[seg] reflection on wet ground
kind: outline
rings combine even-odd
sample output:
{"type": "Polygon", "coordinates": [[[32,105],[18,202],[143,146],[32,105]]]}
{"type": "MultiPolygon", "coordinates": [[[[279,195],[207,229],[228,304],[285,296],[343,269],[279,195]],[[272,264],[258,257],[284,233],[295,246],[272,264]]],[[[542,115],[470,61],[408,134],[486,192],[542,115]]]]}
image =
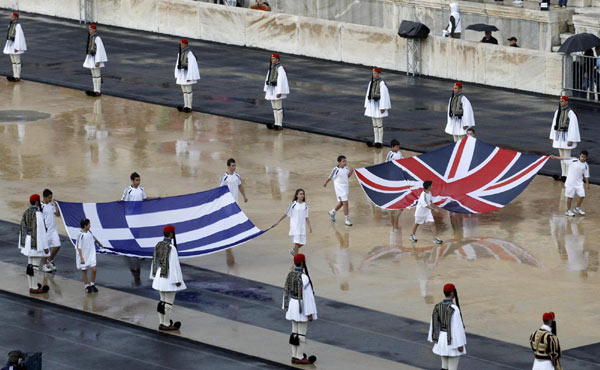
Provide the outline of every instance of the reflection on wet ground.
{"type": "MultiPolygon", "coordinates": [[[[432,304],[441,299],[441,285],[450,280],[461,289],[461,304],[469,318],[469,332],[524,345],[532,328],[538,327],[539,314],[552,309],[560,316],[565,349],[598,341],[597,333],[588,323],[600,319],[598,261],[599,244],[598,223],[598,188],[594,185],[584,203],[586,217],[566,218],[562,184],[545,177],[537,177],[527,189],[506,208],[489,214],[470,216],[436,213],[435,218],[445,244],[433,247],[429,228],[423,228],[419,242],[412,246],[408,239],[414,217],[412,209],[400,213],[393,228],[390,213],[371,206],[354,178],[350,185],[350,212],[354,226],[330,222],[326,212],[336,203],[332,188],[321,187],[340,153],[348,157],[350,167],[361,167],[384,161],[386,150],[367,149],[364,144],[288,130],[273,133],[261,125],[198,113],[187,116],[170,108],[104,96],[94,100],[78,91],[26,82],[16,86],[0,81],[0,101],[7,102],[0,109],[43,111],[52,116],[32,123],[0,123],[0,184],[5,195],[0,201],[0,211],[6,221],[19,222],[29,194],[50,188],[59,200],[97,202],[116,200],[129,183],[129,173],[138,171],[149,197],[191,193],[216,186],[230,156],[235,158],[250,202],[240,205],[256,225],[264,229],[274,223],[290,203],[296,188],[305,188],[314,230],[302,250],[307,256],[318,296],[427,323],[432,304]],[[503,323],[490,333],[490,324],[503,323]]],[[[290,266],[288,226],[284,221],[279,227],[235,250],[183,261],[188,264],[265,283],[280,286],[290,266]]],[[[220,293],[246,296],[249,292],[238,292],[225,286],[202,286],[220,293]]],[[[147,267],[142,266],[141,283],[147,278],[147,267]]],[[[135,276],[130,276],[132,289],[137,285],[135,276]]],[[[72,253],[67,247],[61,254],[72,253]]]]}

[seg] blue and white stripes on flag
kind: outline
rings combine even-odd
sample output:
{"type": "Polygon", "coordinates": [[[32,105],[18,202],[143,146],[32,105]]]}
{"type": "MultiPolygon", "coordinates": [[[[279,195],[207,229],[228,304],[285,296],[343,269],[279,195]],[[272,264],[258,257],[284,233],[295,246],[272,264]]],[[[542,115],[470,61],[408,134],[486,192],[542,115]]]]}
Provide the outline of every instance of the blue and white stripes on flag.
{"type": "Polygon", "coordinates": [[[226,186],[198,193],[142,201],[127,202],[121,201],[105,203],[80,203],[58,202],[68,235],[73,244],[80,231],[80,221],[87,217],[90,221],[92,234],[104,245],[97,252],[140,257],[152,257],[155,245],[163,239],[163,227],[168,224],[175,225],[178,253],[180,257],[193,257],[212,253],[237,246],[258,236],[267,231],[258,229],[241,210],[226,186]]]}

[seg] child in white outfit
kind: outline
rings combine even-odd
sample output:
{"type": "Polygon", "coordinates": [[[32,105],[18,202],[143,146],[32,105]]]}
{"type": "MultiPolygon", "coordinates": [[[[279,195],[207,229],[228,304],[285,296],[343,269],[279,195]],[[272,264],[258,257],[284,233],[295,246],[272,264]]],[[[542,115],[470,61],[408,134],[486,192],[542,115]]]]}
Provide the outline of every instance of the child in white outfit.
{"type": "Polygon", "coordinates": [[[354,169],[347,166],[347,158],[341,154],[337,159],[338,164],[332,171],[323,186],[326,187],[329,181],[333,181],[337,200],[338,200],[338,204],[333,209],[329,211],[329,215],[332,222],[335,222],[335,214],[342,206],[345,217],[345,225],[352,226],[349,216],[349,206],[348,202],[349,184],[349,179],[354,172],[354,169]]]}
{"type": "Polygon", "coordinates": [[[101,248],[102,245],[94,236],[90,230],[90,219],[84,219],[80,221],[81,231],[77,238],[75,247],[76,253],[76,266],[82,273],[82,278],[85,288],[86,293],[97,293],[99,289],[95,286],[96,270],[96,252],[95,245],[98,244],[101,248]],[[91,282],[88,283],[87,270],[91,270],[91,282]]]}
{"type": "Polygon", "coordinates": [[[306,225],[308,225],[309,232],[312,233],[312,228],[310,223],[308,207],[305,200],[305,191],[302,189],[297,189],[293,201],[288,208],[286,212],[273,226],[274,227],[278,225],[285,217],[290,217],[290,229],[289,234],[292,238],[292,243],[294,243],[294,248],[289,250],[293,257],[299,252],[299,248],[306,244],[306,225]]]}

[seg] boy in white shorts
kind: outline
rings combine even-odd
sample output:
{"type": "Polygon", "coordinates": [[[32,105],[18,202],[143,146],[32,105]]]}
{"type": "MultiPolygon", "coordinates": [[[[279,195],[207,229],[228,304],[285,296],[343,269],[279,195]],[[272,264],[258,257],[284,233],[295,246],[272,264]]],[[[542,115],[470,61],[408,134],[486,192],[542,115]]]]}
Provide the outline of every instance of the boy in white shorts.
{"type": "Polygon", "coordinates": [[[54,217],[60,217],[60,212],[53,198],[52,190],[46,189],[43,192],[42,211],[47,231],[48,246],[51,251],[50,257],[46,257],[42,258],[42,263],[43,265],[42,270],[45,272],[56,272],[56,267],[53,262],[60,248],[61,244],[60,239],[58,234],[54,217]]]}
{"type": "Polygon", "coordinates": [[[239,193],[241,193],[245,202],[249,201],[248,200],[245,193],[240,175],[236,171],[236,162],[234,158],[229,158],[227,161],[227,170],[221,177],[219,182],[219,186],[227,186],[236,202],[238,203],[239,193]]]}
{"type": "Polygon", "coordinates": [[[415,234],[419,226],[425,223],[431,223],[434,236],[433,242],[437,244],[441,244],[444,242],[437,237],[437,228],[436,228],[432,212],[433,209],[441,210],[442,209],[432,202],[431,189],[432,191],[432,181],[424,181],[423,186],[423,191],[419,198],[416,208],[415,215],[415,222],[412,233],[409,238],[413,242],[417,242],[415,234]]]}
{"type": "Polygon", "coordinates": [[[579,158],[567,157],[549,156],[552,158],[562,160],[567,166],[567,177],[565,183],[565,196],[567,199],[567,208],[566,215],[571,217],[577,214],[581,215],[585,215],[585,212],[580,208],[585,197],[585,192],[583,179],[585,178],[586,186],[588,190],[590,189],[589,180],[589,167],[586,162],[588,155],[588,153],[585,149],[580,152],[579,158]],[[573,199],[575,194],[579,197],[577,204],[574,210],[571,209],[573,199]]]}
{"type": "Polygon", "coordinates": [[[333,209],[329,211],[329,215],[332,222],[335,222],[335,214],[342,206],[345,217],[345,225],[352,226],[349,216],[348,194],[349,192],[349,179],[355,170],[347,166],[347,158],[341,154],[337,159],[338,164],[332,171],[323,186],[326,187],[330,180],[333,180],[336,196],[338,203],[333,209]]]}
{"type": "Polygon", "coordinates": [[[76,251],[76,266],[82,273],[82,278],[85,288],[85,293],[97,293],[98,291],[95,285],[96,271],[96,254],[95,243],[102,247],[102,245],[93,235],[90,230],[90,219],[82,219],[80,223],[81,231],[77,238],[75,247],[76,251]],[[87,270],[91,270],[91,281],[88,283],[87,270]]]}

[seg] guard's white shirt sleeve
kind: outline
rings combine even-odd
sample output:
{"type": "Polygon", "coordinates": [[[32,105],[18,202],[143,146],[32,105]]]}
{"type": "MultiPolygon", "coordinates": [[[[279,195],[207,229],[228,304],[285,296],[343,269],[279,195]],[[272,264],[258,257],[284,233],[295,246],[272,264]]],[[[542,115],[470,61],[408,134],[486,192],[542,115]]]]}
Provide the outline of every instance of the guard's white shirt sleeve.
{"type": "Polygon", "coordinates": [[[278,73],[277,86],[274,87],[274,94],[279,94],[286,95],[290,93],[287,76],[285,70],[283,66],[279,66],[278,69],[278,73]]]}
{"type": "Polygon", "coordinates": [[[106,52],[102,41],[99,35],[95,39],[96,49],[96,53],[94,57],[94,62],[97,63],[103,63],[108,61],[106,52]]]}
{"type": "Polygon", "coordinates": [[[549,139],[554,140],[555,138],[555,132],[554,128],[558,112],[558,111],[559,110],[555,111],[553,119],[551,124],[551,128],[550,132],[549,139]]]}
{"type": "Polygon", "coordinates": [[[463,323],[461,318],[460,309],[454,303],[452,306],[455,311],[452,316],[450,326],[451,324],[452,342],[450,346],[452,348],[457,348],[466,344],[466,335],[463,323]]]}
{"type": "Polygon", "coordinates": [[[186,72],[186,81],[190,81],[190,82],[198,80],[200,80],[200,75],[197,61],[194,54],[190,51],[188,54],[188,68],[186,72]]]}
{"type": "Polygon", "coordinates": [[[461,121],[463,126],[473,127],[475,124],[474,113],[471,105],[469,100],[463,95],[461,99],[463,107],[463,116],[461,121]]]}
{"type": "Polygon", "coordinates": [[[183,278],[181,269],[177,249],[172,245],[169,255],[169,275],[168,277],[169,283],[175,284],[179,282],[183,283],[183,278]]]}
{"type": "Polygon", "coordinates": [[[27,50],[27,47],[25,38],[24,33],[20,24],[17,24],[16,29],[14,44],[13,44],[15,52],[23,52],[27,50]]]}
{"type": "Polygon", "coordinates": [[[380,92],[379,109],[382,109],[387,110],[391,109],[391,103],[389,93],[387,86],[383,80],[380,85],[380,92]]]}
{"type": "Polygon", "coordinates": [[[302,276],[303,288],[302,301],[303,305],[302,309],[303,309],[302,313],[306,316],[313,315],[313,319],[317,319],[317,312],[315,299],[313,291],[308,277],[304,273],[302,276]]]}
{"type": "Polygon", "coordinates": [[[567,141],[574,142],[579,142],[581,141],[580,137],[578,121],[577,115],[571,109],[568,114],[569,121],[569,125],[567,135],[567,141]]]}
{"type": "Polygon", "coordinates": [[[43,215],[42,212],[38,211],[37,213],[36,211],[37,233],[37,246],[42,246],[44,250],[45,249],[48,249],[48,244],[46,228],[43,215]]]}

